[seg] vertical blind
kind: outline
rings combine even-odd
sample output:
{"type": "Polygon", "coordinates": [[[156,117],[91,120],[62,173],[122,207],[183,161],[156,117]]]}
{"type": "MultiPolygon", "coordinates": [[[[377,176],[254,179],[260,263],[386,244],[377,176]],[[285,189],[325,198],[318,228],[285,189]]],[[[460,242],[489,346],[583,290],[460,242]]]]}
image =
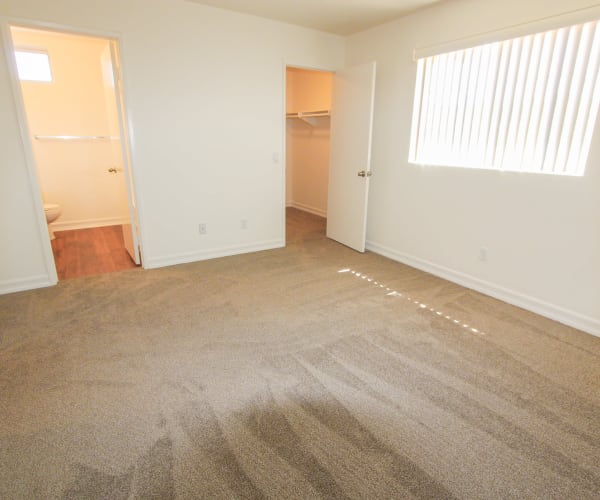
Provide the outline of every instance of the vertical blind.
{"type": "Polygon", "coordinates": [[[600,22],[596,21],[418,59],[409,162],[420,164],[438,165],[571,175],[583,175],[590,146],[600,100],[600,22]]]}

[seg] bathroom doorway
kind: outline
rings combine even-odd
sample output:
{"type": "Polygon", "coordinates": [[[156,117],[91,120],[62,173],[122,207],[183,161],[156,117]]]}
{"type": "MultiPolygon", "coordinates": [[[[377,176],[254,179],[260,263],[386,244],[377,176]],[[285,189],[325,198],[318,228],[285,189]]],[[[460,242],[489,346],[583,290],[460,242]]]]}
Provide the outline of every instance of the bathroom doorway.
{"type": "Polygon", "coordinates": [[[135,203],[124,114],[117,43],[114,39],[20,26],[10,26],[10,32],[13,44],[22,100],[40,193],[44,207],[58,280],[133,268],[142,263],[138,241],[135,203]]]}

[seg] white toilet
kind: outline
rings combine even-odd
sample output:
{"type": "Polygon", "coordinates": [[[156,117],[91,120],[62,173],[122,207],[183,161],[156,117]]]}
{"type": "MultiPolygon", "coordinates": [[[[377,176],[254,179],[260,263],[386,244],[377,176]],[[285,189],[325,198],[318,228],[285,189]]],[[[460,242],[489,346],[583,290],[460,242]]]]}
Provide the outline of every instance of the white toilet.
{"type": "Polygon", "coordinates": [[[48,228],[50,239],[55,239],[55,236],[50,224],[56,220],[61,214],[61,208],[59,204],[44,203],[44,210],[47,223],[48,224],[48,228]]]}

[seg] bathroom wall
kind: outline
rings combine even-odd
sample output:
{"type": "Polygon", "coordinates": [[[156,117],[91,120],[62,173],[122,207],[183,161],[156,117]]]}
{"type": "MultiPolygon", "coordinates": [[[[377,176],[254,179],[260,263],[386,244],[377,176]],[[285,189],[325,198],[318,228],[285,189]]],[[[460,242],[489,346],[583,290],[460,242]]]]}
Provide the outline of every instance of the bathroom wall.
{"type": "MultiPolygon", "coordinates": [[[[330,125],[329,117],[310,118],[310,124],[300,119],[286,119],[286,204],[326,217],[328,184],[330,125]]],[[[333,75],[328,72],[312,71],[295,68],[288,68],[286,74],[286,113],[292,113],[306,111],[327,110],[331,109],[331,99],[333,75]]]]}
{"type": "Polygon", "coordinates": [[[62,205],[62,215],[54,224],[55,230],[118,224],[128,221],[128,204],[121,160],[119,140],[87,141],[36,140],[35,135],[50,136],[62,135],[77,136],[119,136],[113,85],[109,82],[110,70],[110,54],[108,41],[94,38],[13,28],[13,39],[16,48],[33,48],[46,50],[49,55],[54,82],[46,83],[22,81],[21,85],[27,114],[39,181],[44,201],[62,205]],[[121,169],[117,174],[108,173],[110,167],[121,169]]]}

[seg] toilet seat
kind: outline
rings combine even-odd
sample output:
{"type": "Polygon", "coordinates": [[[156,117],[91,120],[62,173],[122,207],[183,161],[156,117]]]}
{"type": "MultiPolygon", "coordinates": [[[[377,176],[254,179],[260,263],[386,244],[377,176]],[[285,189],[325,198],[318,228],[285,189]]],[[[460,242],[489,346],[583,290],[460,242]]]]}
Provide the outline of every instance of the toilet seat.
{"type": "Polygon", "coordinates": [[[51,226],[51,223],[55,221],[61,214],[61,209],[60,205],[51,203],[45,203],[43,204],[46,221],[48,225],[48,229],[50,240],[55,239],[55,236],[51,226]]]}

